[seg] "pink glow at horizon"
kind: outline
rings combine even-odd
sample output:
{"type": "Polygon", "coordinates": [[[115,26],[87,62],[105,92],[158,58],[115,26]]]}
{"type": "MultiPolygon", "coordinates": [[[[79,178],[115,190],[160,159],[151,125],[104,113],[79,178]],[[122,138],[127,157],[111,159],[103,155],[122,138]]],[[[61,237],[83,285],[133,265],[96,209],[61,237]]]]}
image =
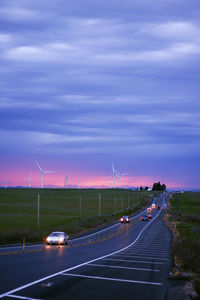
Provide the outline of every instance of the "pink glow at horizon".
{"type": "MultiPolygon", "coordinates": [[[[109,176],[107,174],[103,175],[95,175],[72,172],[68,175],[62,172],[58,173],[46,174],[44,176],[44,187],[57,187],[61,188],[65,186],[66,175],[67,177],[67,183],[68,187],[78,187],[80,182],[80,188],[94,188],[92,187],[101,188],[108,188],[113,187],[113,178],[107,180],[109,176]]],[[[5,180],[7,177],[8,186],[20,186],[29,187],[29,177],[31,172],[28,173],[21,170],[22,171],[13,171],[15,172],[5,174],[5,176],[0,175],[0,185],[3,186],[5,185],[5,180]]],[[[121,187],[124,188],[145,186],[152,187],[153,183],[159,181],[154,178],[146,176],[130,176],[126,175],[128,176],[121,177],[121,187]]],[[[41,188],[41,177],[39,177],[39,172],[35,171],[36,172],[32,172],[32,187],[36,187],[41,188]]],[[[182,184],[175,182],[163,182],[170,188],[183,188],[182,184]]],[[[115,186],[118,187],[119,185],[117,177],[115,181],[115,186]]]]}

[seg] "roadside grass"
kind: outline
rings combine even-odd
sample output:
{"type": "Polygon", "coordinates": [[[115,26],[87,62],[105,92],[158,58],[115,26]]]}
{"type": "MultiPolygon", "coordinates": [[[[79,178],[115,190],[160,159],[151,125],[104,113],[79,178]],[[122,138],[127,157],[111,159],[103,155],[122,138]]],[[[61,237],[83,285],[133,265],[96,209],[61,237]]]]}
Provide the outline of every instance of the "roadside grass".
{"type": "Polygon", "coordinates": [[[200,193],[196,192],[185,192],[181,194],[174,194],[170,202],[170,208],[168,212],[170,216],[169,221],[173,224],[174,236],[172,251],[172,255],[174,260],[174,273],[186,272],[195,274],[194,276],[196,291],[200,294],[200,233],[200,193]]]}
{"type": "Polygon", "coordinates": [[[121,189],[32,189],[0,189],[0,244],[11,243],[17,243],[21,242],[24,236],[28,242],[41,241],[49,232],[57,230],[64,231],[71,236],[95,227],[102,225],[103,223],[110,222],[120,217],[122,213],[127,214],[132,213],[147,205],[149,200],[148,193],[121,189]],[[38,227],[38,193],[40,196],[40,208],[39,229],[38,227]],[[100,212],[101,216],[99,216],[99,194],[101,195],[100,212]],[[81,201],[81,210],[80,208],[81,201]]]}

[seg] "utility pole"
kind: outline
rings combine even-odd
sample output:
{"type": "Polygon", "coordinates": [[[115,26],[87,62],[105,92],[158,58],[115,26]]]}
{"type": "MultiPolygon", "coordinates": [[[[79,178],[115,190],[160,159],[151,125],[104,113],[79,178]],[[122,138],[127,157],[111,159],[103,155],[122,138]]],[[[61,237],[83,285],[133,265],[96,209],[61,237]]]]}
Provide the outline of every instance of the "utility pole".
{"type": "Polygon", "coordinates": [[[101,194],[99,192],[99,218],[101,215],[101,194]]]}
{"type": "Polygon", "coordinates": [[[37,227],[39,231],[40,228],[40,196],[38,193],[38,208],[37,221],[37,227]]]}
{"type": "Polygon", "coordinates": [[[82,196],[80,196],[80,201],[79,214],[79,222],[81,225],[82,217],[82,196]]]}
{"type": "Polygon", "coordinates": [[[117,205],[116,200],[116,196],[114,199],[114,212],[116,212],[116,203],[117,205]]]}

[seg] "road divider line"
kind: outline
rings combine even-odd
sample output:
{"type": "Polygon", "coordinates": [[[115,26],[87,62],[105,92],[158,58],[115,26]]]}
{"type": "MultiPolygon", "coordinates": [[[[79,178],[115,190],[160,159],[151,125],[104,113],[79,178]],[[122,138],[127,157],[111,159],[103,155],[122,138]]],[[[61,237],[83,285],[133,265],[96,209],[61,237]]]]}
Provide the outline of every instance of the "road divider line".
{"type": "Polygon", "coordinates": [[[133,258],[142,258],[154,260],[167,261],[169,260],[165,258],[163,258],[151,257],[143,255],[144,256],[140,255],[139,256],[137,255],[126,255],[122,254],[124,255],[115,255],[116,258],[116,256],[121,257],[125,257],[130,258],[128,257],[133,258]]]}
{"type": "Polygon", "coordinates": [[[132,262],[137,263],[152,264],[157,264],[162,265],[165,263],[156,262],[148,261],[144,261],[132,260],[118,259],[114,259],[110,258],[112,259],[106,258],[103,260],[110,260],[115,261],[128,262],[126,263],[132,262]]]}
{"type": "Polygon", "coordinates": [[[121,269],[132,270],[145,271],[160,272],[160,270],[154,269],[141,268],[129,267],[119,266],[113,265],[97,264],[91,264],[93,263],[86,265],[88,266],[94,266],[113,268],[121,269]]]}
{"type": "Polygon", "coordinates": [[[13,295],[8,295],[7,297],[20,299],[31,300],[42,300],[40,299],[32,298],[23,296],[15,295],[11,294],[13,295]]]}
{"type": "Polygon", "coordinates": [[[81,278],[94,279],[103,280],[119,282],[132,283],[140,284],[153,285],[160,286],[164,285],[162,283],[154,282],[139,281],[133,280],[122,279],[114,278],[104,277],[94,276],[90,276],[78,274],[68,273],[63,273],[60,275],[64,276],[81,277],[81,278]]]}

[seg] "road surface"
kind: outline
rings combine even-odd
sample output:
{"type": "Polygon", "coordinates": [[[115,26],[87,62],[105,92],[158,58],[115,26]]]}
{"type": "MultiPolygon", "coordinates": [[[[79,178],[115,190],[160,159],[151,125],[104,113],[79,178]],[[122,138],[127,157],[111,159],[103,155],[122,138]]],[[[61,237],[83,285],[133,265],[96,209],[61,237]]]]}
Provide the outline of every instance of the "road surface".
{"type": "MultiPolygon", "coordinates": [[[[164,209],[162,210],[154,210],[152,213],[153,219],[148,222],[142,222],[135,219],[131,219],[131,223],[125,231],[110,238],[91,244],[83,246],[65,247],[48,247],[43,251],[14,254],[0,255],[1,273],[0,298],[9,299],[84,299],[90,298],[101,299],[148,299],[159,300],[164,299],[166,293],[169,286],[168,277],[171,265],[170,257],[171,237],[169,230],[164,224],[162,220],[164,209]]],[[[164,194],[155,200],[163,207],[166,207],[166,195],[164,194]]],[[[88,241],[88,236],[84,236],[82,242],[88,241]]],[[[120,228],[127,224],[119,224],[120,228]]],[[[80,244],[80,240],[75,241],[75,243],[80,244]]]]}

